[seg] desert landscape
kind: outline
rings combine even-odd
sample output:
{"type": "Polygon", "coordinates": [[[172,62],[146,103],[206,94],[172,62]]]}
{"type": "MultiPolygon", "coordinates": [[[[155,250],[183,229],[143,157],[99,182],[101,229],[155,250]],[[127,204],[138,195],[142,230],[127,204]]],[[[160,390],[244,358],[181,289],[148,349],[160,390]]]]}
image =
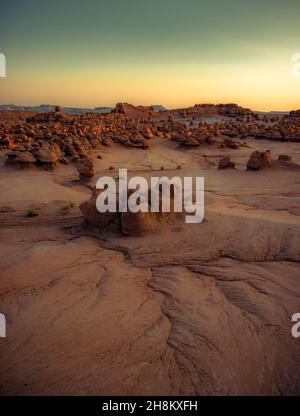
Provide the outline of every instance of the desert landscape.
{"type": "Polygon", "coordinates": [[[300,109],[284,114],[256,112],[235,104],[200,104],[185,108],[167,110],[160,106],[138,106],[120,103],[102,113],[95,111],[72,114],[57,106],[42,112],[19,109],[1,109],[0,114],[0,240],[1,249],[0,310],[7,319],[7,337],[0,340],[0,395],[300,395],[300,365],[299,340],[292,337],[292,316],[300,310],[300,109]],[[101,214],[96,209],[96,182],[99,177],[112,175],[117,181],[119,168],[127,168],[130,176],[205,177],[205,218],[201,224],[188,224],[176,213],[118,213],[101,214]]]}
{"type": "Polygon", "coordinates": [[[278,396],[300,396],[300,0],[162,0],[85,0],[16,0],[1,2],[0,25],[0,395],[1,407],[26,415],[61,412],[88,414],[182,411],[211,412],[220,404],[222,411],[261,409],[262,400],[287,412],[288,399],[278,396]]]}

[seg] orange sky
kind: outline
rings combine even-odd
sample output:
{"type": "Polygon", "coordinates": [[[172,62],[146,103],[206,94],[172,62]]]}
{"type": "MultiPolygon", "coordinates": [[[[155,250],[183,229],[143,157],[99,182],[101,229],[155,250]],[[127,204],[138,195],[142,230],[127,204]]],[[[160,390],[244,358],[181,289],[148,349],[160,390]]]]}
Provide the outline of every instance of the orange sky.
{"type": "Polygon", "coordinates": [[[0,52],[5,53],[7,61],[7,78],[0,78],[0,103],[25,105],[50,104],[82,107],[111,106],[118,102],[127,102],[146,105],[159,104],[169,108],[188,106],[197,103],[220,103],[233,102],[257,110],[288,110],[300,108],[300,79],[292,76],[292,55],[300,51],[300,0],[255,0],[251,2],[232,0],[188,0],[184,2],[177,0],[154,1],[147,3],[136,0],[106,2],[102,0],[88,0],[84,7],[81,1],[66,0],[47,2],[15,0],[14,4],[7,3],[1,8],[0,23],[0,52]]]}

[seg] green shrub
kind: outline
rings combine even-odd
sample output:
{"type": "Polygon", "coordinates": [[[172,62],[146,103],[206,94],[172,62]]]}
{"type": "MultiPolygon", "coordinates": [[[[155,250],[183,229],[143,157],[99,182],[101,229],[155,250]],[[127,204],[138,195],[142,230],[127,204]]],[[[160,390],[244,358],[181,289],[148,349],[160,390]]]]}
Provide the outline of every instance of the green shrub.
{"type": "Polygon", "coordinates": [[[34,217],[39,215],[37,211],[37,208],[31,208],[27,209],[26,213],[26,217],[34,217]]]}
{"type": "Polygon", "coordinates": [[[71,202],[68,202],[68,204],[66,204],[63,208],[64,211],[68,211],[75,207],[75,203],[73,201],[69,201],[71,202]]]}

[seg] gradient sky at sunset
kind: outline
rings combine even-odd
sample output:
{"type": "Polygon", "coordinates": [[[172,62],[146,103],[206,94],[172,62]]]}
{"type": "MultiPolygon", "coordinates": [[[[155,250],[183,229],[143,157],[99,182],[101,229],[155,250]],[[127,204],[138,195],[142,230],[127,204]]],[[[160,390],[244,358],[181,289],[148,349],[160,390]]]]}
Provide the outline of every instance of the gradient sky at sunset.
{"type": "Polygon", "coordinates": [[[288,110],[300,107],[300,79],[291,76],[292,55],[300,51],[300,0],[104,0],[13,0],[1,0],[0,23],[0,51],[7,56],[7,78],[0,78],[0,103],[31,104],[49,103],[70,106],[90,106],[113,105],[117,102],[124,101],[136,104],[161,104],[167,107],[177,107],[206,102],[233,102],[259,110],[288,110]]]}

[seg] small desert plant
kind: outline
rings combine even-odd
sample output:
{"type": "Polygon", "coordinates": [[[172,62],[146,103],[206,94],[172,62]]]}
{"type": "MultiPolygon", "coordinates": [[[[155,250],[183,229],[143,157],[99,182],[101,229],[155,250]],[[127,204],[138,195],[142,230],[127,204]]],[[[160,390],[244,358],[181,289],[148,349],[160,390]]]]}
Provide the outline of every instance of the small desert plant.
{"type": "Polygon", "coordinates": [[[177,169],[181,169],[182,168],[181,165],[177,165],[177,169]]]}
{"type": "Polygon", "coordinates": [[[38,216],[37,208],[28,208],[26,212],[26,217],[30,217],[31,218],[37,216],[38,216]]]}
{"type": "Polygon", "coordinates": [[[75,207],[75,203],[72,201],[68,202],[63,208],[63,211],[68,211],[75,207]]]}
{"type": "Polygon", "coordinates": [[[164,170],[165,169],[163,165],[162,167],[161,165],[160,170],[164,170]]]}

